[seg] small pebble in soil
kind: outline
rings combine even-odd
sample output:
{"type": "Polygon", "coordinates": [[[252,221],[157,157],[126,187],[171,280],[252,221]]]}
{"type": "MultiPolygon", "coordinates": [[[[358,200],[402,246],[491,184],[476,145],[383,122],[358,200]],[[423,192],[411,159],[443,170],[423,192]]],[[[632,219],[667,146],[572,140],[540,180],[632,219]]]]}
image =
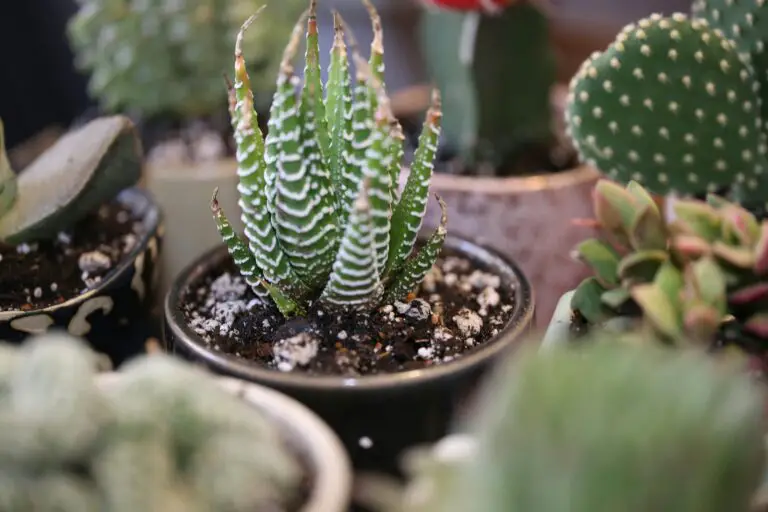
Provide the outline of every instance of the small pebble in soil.
{"type": "Polygon", "coordinates": [[[499,332],[508,321],[514,308],[515,283],[502,285],[502,279],[465,258],[449,253],[427,274],[423,284],[408,299],[381,305],[377,310],[352,312],[332,310],[313,305],[305,318],[284,319],[273,307],[265,307],[245,283],[231,261],[194,284],[183,294],[181,308],[189,324],[212,349],[236,355],[278,371],[339,375],[354,377],[370,374],[398,372],[448,363],[481,346],[499,332]]]}

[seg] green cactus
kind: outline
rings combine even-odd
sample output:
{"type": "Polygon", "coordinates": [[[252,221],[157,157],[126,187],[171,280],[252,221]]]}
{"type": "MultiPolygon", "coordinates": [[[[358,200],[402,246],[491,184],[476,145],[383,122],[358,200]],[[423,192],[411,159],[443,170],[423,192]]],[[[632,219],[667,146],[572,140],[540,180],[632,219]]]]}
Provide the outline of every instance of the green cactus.
{"type": "Polygon", "coordinates": [[[509,364],[485,388],[469,428],[476,442],[465,455],[434,472],[428,468],[416,476],[403,509],[412,512],[444,512],[476,510],[487,512],[595,512],[667,510],[697,512],[747,511],[762,478],[765,460],[762,394],[745,373],[735,371],[697,351],[670,351],[651,345],[631,346],[608,339],[576,349],[562,348],[546,351],[530,351],[509,364]]]}
{"type": "Polygon", "coordinates": [[[3,424],[0,456],[0,508],[19,512],[36,511],[86,512],[108,511],[191,512],[281,510],[296,498],[303,472],[298,460],[287,449],[282,433],[262,414],[222,388],[205,374],[165,355],[146,356],[127,363],[116,379],[97,386],[95,356],[82,342],[63,333],[51,333],[31,339],[19,350],[0,344],[0,420],[3,424]]]}
{"type": "Polygon", "coordinates": [[[113,199],[124,189],[134,185],[140,180],[142,168],[142,152],[134,124],[125,116],[101,117],[64,135],[17,176],[8,162],[3,139],[3,125],[0,119],[0,243],[15,244],[54,237],[58,232],[70,227],[104,203],[113,199]]]}
{"type": "Polygon", "coordinates": [[[664,194],[671,192],[694,194],[732,185],[735,199],[747,202],[764,202],[768,192],[766,142],[760,110],[759,83],[749,63],[740,56],[733,43],[702,20],[691,20],[679,13],[669,17],[654,15],[627,26],[605,52],[595,54],[585,62],[572,81],[566,118],[569,131],[582,158],[621,182],[638,181],[655,193],[664,194]]]}
{"type": "Polygon", "coordinates": [[[343,19],[335,12],[335,35],[325,92],[319,74],[316,2],[311,0],[308,11],[298,20],[284,52],[271,111],[268,136],[264,139],[259,129],[241,43],[253,16],[243,25],[235,46],[235,79],[230,89],[230,112],[235,134],[245,239],[234,233],[216,198],[211,204],[217,228],[245,279],[259,297],[269,296],[284,316],[303,315],[314,302],[337,308],[373,308],[382,301],[402,298],[415,288],[436,260],[446,234],[445,204],[440,227],[416,255],[411,254],[424,216],[439,134],[441,117],[439,93],[434,94],[408,180],[400,194],[396,193],[403,152],[402,130],[392,114],[383,82],[383,34],[379,17],[370,2],[366,2],[374,29],[370,61],[364,61],[354,40],[349,46],[358,72],[351,87],[343,19]],[[306,18],[305,82],[297,96],[298,82],[292,62],[298,48],[306,18]]]}
{"type": "Polygon", "coordinates": [[[444,129],[446,141],[467,165],[491,163],[498,172],[509,171],[510,163],[530,146],[550,146],[553,140],[550,91],[555,79],[556,69],[554,55],[550,46],[547,15],[533,2],[524,0],[515,2],[496,13],[464,12],[430,8],[423,13],[421,32],[422,46],[431,76],[441,90],[445,114],[444,129]]]}
{"type": "MultiPolygon", "coordinates": [[[[68,33],[80,68],[91,73],[89,89],[108,111],[133,110],[145,116],[171,113],[187,118],[209,115],[223,109],[225,103],[221,95],[221,64],[231,53],[231,42],[243,20],[255,11],[260,3],[248,0],[181,0],[173,2],[158,2],[150,0],[78,0],[79,12],[71,19],[68,33]]],[[[260,31],[252,31],[243,45],[254,58],[254,77],[272,76],[278,66],[275,57],[279,51],[277,34],[292,24],[302,7],[302,1],[283,0],[271,3],[263,15],[269,18],[260,31]]],[[[272,83],[262,77],[254,86],[259,93],[271,94],[272,83]]]]}
{"type": "Polygon", "coordinates": [[[742,0],[737,2],[728,0],[694,0],[691,9],[693,17],[707,21],[712,28],[721,30],[735,45],[745,59],[749,59],[754,69],[755,76],[761,85],[760,93],[761,101],[761,116],[764,122],[768,122],[768,55],[765,51],[765,46],[768,41],[768,7],[763,0],[742,0]]]}

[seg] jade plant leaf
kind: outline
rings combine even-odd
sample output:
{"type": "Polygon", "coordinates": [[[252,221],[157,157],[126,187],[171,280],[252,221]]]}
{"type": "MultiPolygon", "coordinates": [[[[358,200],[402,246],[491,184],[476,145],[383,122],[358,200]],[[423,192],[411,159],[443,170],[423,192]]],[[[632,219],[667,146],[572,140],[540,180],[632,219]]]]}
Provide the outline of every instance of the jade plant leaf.
{"type": "Polygon", "coordinates": [[[715,308],[723,315],[726,310],[726,278],[717,262],[710,257],[705,257],[695,262],[691,265],[690,270],[695,277],[694,281],[698,289],[698,295],[704,301],[715,308]]]}
{"type": "Polygon", "coordinates": [[[693,200],[681,200],[674,203],[673,208],[676,218],[675,224],[677,228],[688,234],[695,234],[710,242],[714,241],[720,238],[721,229],[720,222],[720,218],[715,208],[708,204],[693,200]]]}
{"type": "Polygon", "coordinates": [[[603,283],[610,285],[618,285],[617,267],[620,260],[620,256],[615,249],[608,244],[600,240],[594,239],[588,239],[577,246],[576,251],[580,260],[581,260],[592,268],[597,278],[603,283]]]}
{"type": "Polygon", "coordinates": [[[638,250],[665,250],[667,247],[667,235],[664,222],[655,205],[651,206],[645,204],[635,217],[629,232],[630,234],[632,246],[638,250]]]}
{"type": "Polygon", "coordinates": [[[17,193],[17,181],[15,173],[11,167],[6,152],[4,137],[4,129],[2,121],[0,119],[0,217],[4,214],[11,208],[15,201],[17,193]]]}
{"type": "Polygon", "coordinates": [[[627,301],[631,298],[631,296],[628,289],[620,287],[605,291],[601,297],[602,303],[612,309],[617,310],[627,301]]]}
{"type": "Polygon", "coordinates": [[[602,302],[602,295],[606,290],[595,277],[589,277],[582,281],[576,289],[571,299],[571,309],[577,311],[591,324],[597,324],[610,315],[602,302]]]}
{"type": "Polygon", "coordinates": [[[637,213],[637,205],[635,199],[631,193],[616,183],[606,180],[600,180],[596,185],[593,191],[593,207],[597,218],[605,229],[612,232],[621,231],[625,232],[629,230],[637,213]]]}
{"type": "Polygon", "coordinates": [[[634,287],[631,291],[632,297],[642,309],[646,318],[660,333],[673,339],[678,339],[682,333],[682,320],[677,311],[665,292],[658,285],[652,284],[643,284],[634,287]]]}
{"type": "Polygon", "coordinates": [[[9,210],[0,219],[0,241],[13,244],[52,237],[58,232],[71,226],[101,204],[114,198],[120,191],[137,183],[141,175],[142,165],[141,146],[133,123],[126,116],[112,116],[97,119],[80,128],[67,133],[24,170],[18,177],[18,197],[9,210]]]}
{"type": "Polygon", "coordinates": [[[654,279],[654,283],[665,295],[673,306],[677,309],[681,300],[681,294],[684,284],[684,280],[682,272],[670,261],[666,261],[659,268],[654,279]]]}
{"type": "Polygon", "coordinates": [[[755,264],[755,256],[751,249],[744,247],[730,246],[720,241],[716,241],[712,245],[714,255],[726,262],[738,268],[749,269],[755,264]]]}
{"type": "Polygon", "coordinates": [[[619,264],[618,271],[619,276],[623,281],[628,280],[632,282],[651,282],[654,278],[659,268],[669,257],[668,252],[657,250],[650,250],[631,253],[624,257],[619,264]]]}

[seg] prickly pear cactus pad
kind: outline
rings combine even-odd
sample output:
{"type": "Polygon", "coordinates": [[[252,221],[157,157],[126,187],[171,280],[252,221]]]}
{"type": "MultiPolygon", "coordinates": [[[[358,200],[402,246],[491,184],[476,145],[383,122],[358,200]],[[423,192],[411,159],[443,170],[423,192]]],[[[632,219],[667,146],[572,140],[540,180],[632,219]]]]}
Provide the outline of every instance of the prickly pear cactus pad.
{"type": "Polygon", "coordinates": [[[469,428],[477,442],[446,467],[424,465],[427,472],[414,482],[423,486],[411,488],[409,505],[401,509],[415,512],[512,511],[627,512],[667,511],[696,512],[748,511],[760,483],[765,462],[762,395],[747,376],[710,359],[702,352],[674,352],[650,345],[619,345],[612,339],[575,349],[529,350],[511,362],[485,388],[469,428]]]}
{"type": "Polygon", "coordinates": [[[145,356],[126,365],[117,376],[97,384],[95,354],[78,340],[63,334],[49,334],[32,339],[20,349],[0,344],[0,385],[3,391],[0,413],[5,438],[0,447],[0,508],[17,512],[56,510],[63,512],[172,512],[191,511],[196,512],[273,510],[277,512],[294,512],[302,505],[301,483],[304,470],[276,427],[257,410],[220,388],[207,374],[163,355],[145,356]]]}
{"type": "Polygon", "coordinates": [[[610,178],[625,182],[635,180],[659,195],[671,192],[698,193],[733,184],[740,200],[765,202],[768,193],[766,144],[760,107],[759,84],[756,74],[731,41],[703,20],[691,20],[681,13],[669,17],[655,15],[627,26],[604,52],[596,54],[586,61],[571,82],[567,118],[568,128],[582,159],[604,171],[610,178]]]}
{"type": "Polygon", "coordinates": [[[244,30],[262,22],[254,16],[245,23],[235,43],[234,79],[230,88],[230,112],[236,141],[244,237],[235,232],[215,194],[210,204],[215,224],[235,264],[213,269],[193,294],[184,295],[182,307],[190,326],[211,346],[262,362],[281,371],[305,370],[322,373],[358,374],[401,370],[450,360],[499,333],[510,313],[515,290],[502,288],[502,279],[458,254],[451,255],[460,262],[452,271],[441,254],[447,234],[447,205],[436,196],[442,214],[437,229],[420,241],[419,234],[426,210],[442,118],[440,93],[434,90],[405,185],[398,187],[404,152],[403,129],[392,113],[384,79],[384,43],[380,16],[370,1],[364,0],[374,31],[367,61],[339,13],[335,13],[335,31],[327,83],[321,82],[315,0],[311,0],[306,14],[299,19],[289,39],[280,69],[266,138],[259,129],[242,43],[244,30]],[[297,79],[293,62],[305,31],[304,82],[297,79]],[[442,287],[436,284],[443,274],[441,267],[453,277],[442,287]],[[411,318],[407,330],[398,324],[406,317],[411,318]],[[432,282],[428,288],[419,287],[425,279],[432,282]],[[351,77],[349,58],[357,70],[351,77]]]}

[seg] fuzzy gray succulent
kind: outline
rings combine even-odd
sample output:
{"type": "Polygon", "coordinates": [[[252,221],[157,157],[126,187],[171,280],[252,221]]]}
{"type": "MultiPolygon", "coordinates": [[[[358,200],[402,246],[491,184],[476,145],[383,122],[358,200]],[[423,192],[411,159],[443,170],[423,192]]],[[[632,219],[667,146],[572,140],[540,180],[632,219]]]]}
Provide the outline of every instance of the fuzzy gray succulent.
{"type": "Polygon", "coordinates": [[[303,472],[296,458],[288,452],[277,428],[255,409],[219,387],[215,381],[202,372],[164,355],[145,356],[127,364],[116,379],[97,385],[94,353],[77,340],[59,332],[33,338],[20,349],[0,344],[0,432],[0,511],[114,512],[247,512],[258,510],[282,511],[296,496],[303,472]]]}

